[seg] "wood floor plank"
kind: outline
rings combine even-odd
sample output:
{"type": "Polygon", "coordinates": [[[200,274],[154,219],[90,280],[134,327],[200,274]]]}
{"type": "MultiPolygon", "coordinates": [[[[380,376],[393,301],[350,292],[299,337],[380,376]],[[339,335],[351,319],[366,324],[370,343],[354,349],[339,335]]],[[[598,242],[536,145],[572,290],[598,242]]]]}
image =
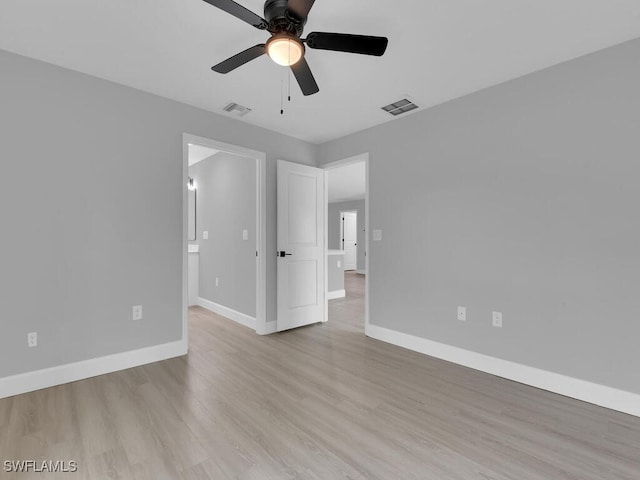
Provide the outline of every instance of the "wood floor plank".
{"type": "MultiPolygon", "coordinates": [[[[347,297],[330,301],[330,322],[263,337],[229,320],[198,307],[190,309],[190,354],[186,356],[7,399],[0,402],[0,460],[40,459],[79,461],[79,475],[67,478],[97,479],[170,480],[335,480],[640,480],[640,419],[516,383],[370,339],[364,335],[364,276],[348,272],[345,279],[347,297]]],[[[21,474],[20,479],[66,478],[41,474],[21,474]]]]}

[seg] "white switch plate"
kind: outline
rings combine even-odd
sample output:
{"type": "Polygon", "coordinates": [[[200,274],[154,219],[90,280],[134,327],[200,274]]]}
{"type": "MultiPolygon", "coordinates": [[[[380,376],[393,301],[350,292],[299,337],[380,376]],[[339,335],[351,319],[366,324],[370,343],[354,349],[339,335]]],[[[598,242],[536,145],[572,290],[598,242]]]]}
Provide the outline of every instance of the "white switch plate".
{"type": "Polygon", "coordinates": [[[466,307],[460,306],[457,309],[457,319],[461,321],[466,321],[466,307]]]}
{"type": "Polygon", "coordinates": [[[503,324],[502,323],[502,312],[495,312],[495,310],[492,314],[492,324],[493,326],[498,328],[502,328],[503,324]]]}
{"type": "Polygon", "coordinates": [[[245,228],[242,232],[242,238],[244,241],[248,240],[249,236],[248,235],[248,230],[246,229],[245,228]]]}
{"type": "Polygon", "coordinates": [[[209,232],[207,231],[203,231],[202,236],[203,236],[203,240],[208,240],[209,236],[209,232]]]}
{"type": "Polygon", "coordinates": [[[137,305],[132,307],[132,319],[135,320],[141,320],[142,318],[142,307],[141,305],[137,305]]]}
{"type": "Polygon", "coordinates": [[[219,277],[216,277],[215,282],[215,286],[218,287],[219,285],[219,277]]]}
{"type": "Polygon", "coordinates": [[[37,347],[38,343],[37,336],[37,332],[29,332],[28,335],[27,342],[28,340],[28,347],[37,347]]]}
{"type": "Polygon", "coordinates": [[[373,232],[373,241],[381,241],[382,239],[382,230],[380,229],[374,229],[373,232]]]}
{"type": "Polygon", "coordinates": [[[337,268],[341,268],[341,262],[339,259],[337,262],[337,268]]]}

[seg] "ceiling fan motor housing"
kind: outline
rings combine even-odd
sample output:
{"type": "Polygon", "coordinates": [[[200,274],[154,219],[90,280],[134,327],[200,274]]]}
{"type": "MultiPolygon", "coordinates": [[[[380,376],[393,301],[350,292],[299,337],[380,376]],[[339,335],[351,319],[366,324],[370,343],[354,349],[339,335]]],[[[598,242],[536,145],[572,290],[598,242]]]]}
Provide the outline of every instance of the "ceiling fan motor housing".
{"type": "Polygon", "coordinates": [[[306,22],[306,18],[302,19],[298,18],[287,9],[288,0],[266,0],[264,7],[264,16],[268,23],[268,31],[273,34],[282,34],[282,33],[294,35],[299,38],[302,35],[304,26],[306,22]]]}

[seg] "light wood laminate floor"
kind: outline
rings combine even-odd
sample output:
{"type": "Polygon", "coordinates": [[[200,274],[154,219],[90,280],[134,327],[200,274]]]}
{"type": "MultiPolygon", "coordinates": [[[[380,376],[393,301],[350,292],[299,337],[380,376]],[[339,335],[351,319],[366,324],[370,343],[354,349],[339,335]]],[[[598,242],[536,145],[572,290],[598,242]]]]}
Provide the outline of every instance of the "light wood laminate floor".
{"type": "Polygon", "coordinates": [[[330,322],[265,337],[198,307],[190,311],[190,355],[183,357],[15,397],[0,401],[0,460],[35,459],[78,460],[78,474],[5,474],[0,463],[0,478],[157,479],[225,479],[394,480],[398,479],[471,480],[640,480],[640,419],[635,418],[437,360],[365,337],[363,333],[363,276],[349,273],[346,280],[347,298],[330,301],[330,322]]]}

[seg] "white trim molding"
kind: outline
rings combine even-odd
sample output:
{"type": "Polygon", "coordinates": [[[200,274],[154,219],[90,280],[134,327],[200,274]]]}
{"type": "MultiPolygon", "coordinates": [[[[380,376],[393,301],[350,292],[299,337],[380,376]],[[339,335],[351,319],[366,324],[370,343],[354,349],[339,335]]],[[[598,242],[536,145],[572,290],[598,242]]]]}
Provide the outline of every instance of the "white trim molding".
{"type": "Polygon", "coordinates": [[[371,324],[366,324],[366,335],[372,338],[457,364],[514,381],[607,408],[640,417],[640,395],[536,368],[474,352],[429,340],[371,324]]]}
{"type": "Polygon", "coordinates": [[[362,269],[360,270],[356,270],[356,273],[362,275],[366,275],[366,270],[362,269]]]}
{"type": "Polygon", "coordinates": [[[0,398],[4,398],[76,381],[131,368],[180,356],[187,355],[187,343],[183,340],[140,349],[57,366],[2,378],[0,378],[0,398]]]}
{"type": "Polygon", "coordinates": [[[264,334],[265,335],[271,334],[277,332],[277,321],[270,321],[266,323],[266,326],[264,334]]]}
{"type": "Polygon", "coordinates": [[[198,301],[199,306],[219,315],[223,316],[253,330],[256,330],[256,318],[250,316],[232,309],[200,297],[199,296],[198,301]]]}
{"type": "Polygon", "coordinates": [[[330,300],[335,299],[342,298],[346,297],[346,291],[347,290],[343,289],[342,290],[338,290],[327,292],[327,299],[330,300]]]}

